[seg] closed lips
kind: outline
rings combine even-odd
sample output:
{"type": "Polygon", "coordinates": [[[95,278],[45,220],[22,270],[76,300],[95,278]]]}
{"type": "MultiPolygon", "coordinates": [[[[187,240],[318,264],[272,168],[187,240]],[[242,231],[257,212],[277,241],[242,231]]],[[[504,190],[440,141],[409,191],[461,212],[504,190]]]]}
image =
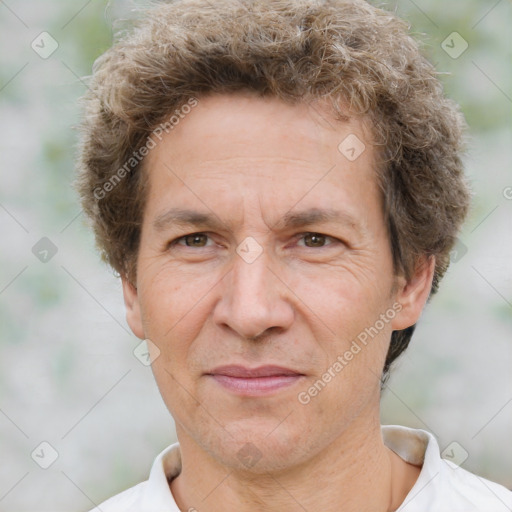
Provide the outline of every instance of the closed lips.
{"type": "Polygon", "coordinates": [[[295,376],[304,375],[292,369],[271,365],[262,366],[255,368],[249,368],[237,365],[227,365],[216,368],[207,374],[212,375],[222,375],[235,378],[247,379],[254,378],[259,378],[281,376],[295,376]]]}

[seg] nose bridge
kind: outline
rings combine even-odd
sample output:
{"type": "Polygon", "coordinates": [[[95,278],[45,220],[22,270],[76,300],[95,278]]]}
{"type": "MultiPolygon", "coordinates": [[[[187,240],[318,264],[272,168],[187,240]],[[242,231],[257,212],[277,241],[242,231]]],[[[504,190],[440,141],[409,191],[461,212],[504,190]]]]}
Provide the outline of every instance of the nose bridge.
{"type": "MultiPolygon", "coordinates": [[[[270,289],[271,273],[269,266],[269,259],[266,253],[262,252],[254,261],[244,259],[244,256],[237,255],[234,260],[232,275],[232,282],[233,292],[237,299],[248,304],[254,303],[255,306],[259,305],[260,307],[266,305],[269,298],[270,289]]],[[[240,252],[244,250],[241,243],[240,252]]]]}
{"type": "Polygon", "coordinates": [[[222,298],[217,310],[217,323],[225,324],[245,338],[254,338],[268,329],[274,327],[287,328],[293,320],[293,313],[291,305],[286,300],[282,293],[280,283],[271,269],[271,260],[268,254],[264,251],[251,262],[251,258],[244,258],[243,247],[243,242],[238,252],[234,255],[231,272],[225,278],[222,298]]]}

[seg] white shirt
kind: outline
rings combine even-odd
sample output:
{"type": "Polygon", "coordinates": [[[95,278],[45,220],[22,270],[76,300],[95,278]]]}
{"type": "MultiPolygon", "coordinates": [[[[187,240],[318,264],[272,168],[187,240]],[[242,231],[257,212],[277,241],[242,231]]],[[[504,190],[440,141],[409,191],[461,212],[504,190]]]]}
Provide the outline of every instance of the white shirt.
{"type": "MultiPolygon", "coordinates": [[[[422,467],[418,480],[396,512],[512,512],[512,492],[502,486],[473,474],[456,465],[452,462],[441,458],[438,444],[435,438],[426,431],[397,426],[382,426],[382,432],[385,445],[407,462],[422,467]]],[[[155,458],[150,474],[149,479],[109,499],[91,512],[180,512],[169,487],[169,482],[181,472],[181,456],[179,444],[175,443],[167,448],[155,458]]]]}

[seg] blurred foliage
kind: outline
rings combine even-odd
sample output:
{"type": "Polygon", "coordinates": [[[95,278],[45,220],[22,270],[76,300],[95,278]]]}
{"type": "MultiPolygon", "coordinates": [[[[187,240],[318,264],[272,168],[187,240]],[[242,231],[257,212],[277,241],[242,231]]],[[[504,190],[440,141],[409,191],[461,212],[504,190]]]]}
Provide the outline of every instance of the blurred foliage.
{"type": "Polygon", "coordinates": [[[440,76],[448,95],[459,103],[468,123],[473,131],[496,130],[510,125],[510,112],[503,108],[503,94],[495,87],[485,95],[480,94],[471,82],[486,80],[475,66],[476,64],[497,80],[503,80],[502,89],[510,91],[510,82],[512,75],[512,67],[504,64],[510,61],[512,46],[503,40],[503,35],[509,31],[510,18],[504,17],[498,20],[493,12],[498,3],[474,0],[447,2],[440,0],[432,0],[428,2],[414,2],[410,0],[401,0],[396,3],[398,14],[410,22],[412,34],[423,42],[425,55],[433,62],[439,72],[448,73],[440,76]],[[441,48],[442,41],[455,30],[467,41],[469,48],[457,59],[452,59],[441,48]],[[490,62],[503,64],[493,68],[489,66],[490,62]]]}

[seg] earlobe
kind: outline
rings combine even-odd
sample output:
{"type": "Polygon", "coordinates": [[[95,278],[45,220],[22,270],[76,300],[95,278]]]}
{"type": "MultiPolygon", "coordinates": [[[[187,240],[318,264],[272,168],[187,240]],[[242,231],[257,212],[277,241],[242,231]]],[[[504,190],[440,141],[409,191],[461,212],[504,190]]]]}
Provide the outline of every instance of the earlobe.
{"type": "Polygon", "coordinates": [[[420,317],[430,293],[435,267],[435,256],[424,257],[418,265],[413,275],[407,282],[403,281],[399,287],[396,296],[396,301],[400,304],[401,308],[399,314],[393,319],[392,326],[393,330],[402,330],[415,324],[420,317]]]}
{"type": "Polygon", "coordinates": [[[123,294],[126,311],[126,316],[127,322],[135,336],[141,339],[145,339],[143,327],[137,288],[125,277],[121,275],[122,282],[123,294]]]}

